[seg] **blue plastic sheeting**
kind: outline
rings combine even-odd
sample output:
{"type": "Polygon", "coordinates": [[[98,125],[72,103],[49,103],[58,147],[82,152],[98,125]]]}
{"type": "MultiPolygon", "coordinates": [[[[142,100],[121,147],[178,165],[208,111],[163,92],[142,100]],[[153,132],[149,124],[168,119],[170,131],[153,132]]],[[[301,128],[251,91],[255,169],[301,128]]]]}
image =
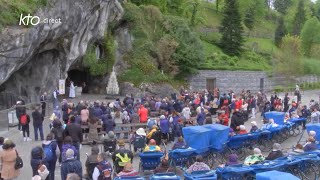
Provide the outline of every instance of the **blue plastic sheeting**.
{"type": "Polygon", "coordinates": [[[195,154],[196,150],[194,148],[190,148],[190,147],[186,149],[177,149],[169,151],[169,157],[176,158],[185,157],[189,157],[195,154]]]}
{"type": "Polygon", "coordinates": [[[284,160],[276,160],[272,161],[264,161],[263,164],[255,164],[250,166],[255,170],[253,172],[256,174],[262,172],[275,170],[284,169],[286,166],[286,162],[288,161],[284,160]]]}
{"type": "Polygon", "coordinates": [[[292,118],[288,120],[289,122],[298,123],[308,120],[305,118],[292,118]]]}
{"type": "Polygon", "coordinates": [[[150,180],[180,180],[181,178],[173,173],[160,173],[156,174],[153,174],[155,175],[151,176],[150,180]]]}
{"type": "Polygon", "coordinates": [[[182,129],[184,137],[184,138],[189,146],[195,149],[196,149],[196,153],[203,153],[209,150],[210,145],[211,131],[209,129],[202,126],[191,126],[189,127],[185,127],[182,129]]]}
{"type": "Polygon", "coordinates": [[[300,180],[299,178],[289,173],[282,172],[278,171],[267,171],[269,172],[258,173],[256,176],[256,180],[300,180]]]}
{"type": "Polygon", "coordinates": [[[134,176],[129,176],[127,177],[115,177],[114,180],[145,180],[145,178],[144,177],[134,176]]]}
{"type": "Polygon", "coordinates": [[[276,124],[283,125],[284,123],[285,114],[284,112],[280,112],[272,111],[273,112],[269,112],[265,113],[266,120],[267,119],[274,119],[274,121],[276,124]]]}
{"type": "Polygon", "coordinates": [[[224,144],[227,142],[229,135],[230,128],[227,126],[222,125],[218,124],[210,124],[202,126],[210,130],[210,148],[216,149],[219,150],[223,148],[223,144],[224,144]]]}
{"type": "Polygon", "coordinates": [[[317,124],[307,124],[306,127],[308,132],[311,131],[311,130],[316,132],[316,137],[315,137],[317,141],[320,141],[320,123],[315,123],[317,124]]]}
{"type": "Polygon", "coordinates": [[[217,176],[214,170],[210,170],[212,171],[195,171],[190,174],[188,173],[184,173],[185,180],[216,180],[217,178],[217,176]]]}

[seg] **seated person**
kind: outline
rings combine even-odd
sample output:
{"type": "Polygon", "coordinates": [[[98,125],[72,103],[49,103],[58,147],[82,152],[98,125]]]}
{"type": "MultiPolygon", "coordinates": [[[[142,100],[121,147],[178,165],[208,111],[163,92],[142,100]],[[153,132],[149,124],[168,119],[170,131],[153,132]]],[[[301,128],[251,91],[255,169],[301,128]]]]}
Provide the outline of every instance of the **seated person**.
{"type": "Polygon", "coordinates": [[[238,160],[238,156],[235,154],[230,154],[228,157],[228,162],[226,162],[226,166],[230,166],[239,164],[238,160]]]}
{"type": "Polygon", "coordinates": [[[175,169],[169,166],[168,157],[166,154],[166,158],[162,159],[160,164],[154,171],[154,173],[161,173],[174,172],[175,170],[175,169]]]}
{"type": "Polygon", "coordinates": [[[115,168],[117,174],[123,170],[125,163],[129,163],[128,162],[132,163],[133,157],[133,153],[129,150],[125,148],[125,144],[124,140],[119,140],[118,144],[119,148],[113,153],[112,158],[115,168]]]}
{"type": "Polygon", "coordinates": [[[303,146],[301,144],[297,144],[294,149],[290,154],[296,155],[303,154],[304,153],[303,146]]]}
{"type": "Polygon", "coordinates": [[[189,167],[186,171],[187,173],[191,173],[195,171],[201,171],[210,170],[210,167],[206,164],[203,162],[203,157],[201,155],[197,155],[196,158],[196,162],[189,167]]]}
{"type": "Polygon", "coordinates": [[[257,132],[259,131],[259,129],[257,125],[256,121],[252,121],[251,124],[252,126],[250,130],[250,133],[257,132]]]}
{"type": "Polygon", "coordinates": [[[128,164],[127,162],[124,166],[123,170],[119,173],[117,175],[118,177],[127,176],[135,176],[139,175],[139,172],[135,170],[130,162],[128,164]]]}
{"type": "Polygon", "coordinates": [[[265,124],[263,125],[261,129],[263,130],[267,130],[273,128],[278,127],[278,124],[275,123],[273,119],[269,119],[269,121],[265,124]]]}
{"type": "Polygon", "coordinates": [[[316,133],[315,131],[309,131],[308,135],[310,136],[308,137],[314,137],[315,139],[316,133]]]}
{"type": "Polygon", "coordinates": [[[276,159],[280,157],[283,157],[284,156],[282,151],[281,150],[281,145],[277,143],[274,143],[273,145],[273,149],[266,158],[266,160],[272,160],[276,159]]]}
{"type": "Polygon", "coordinates": [[[134,148],[134,152],[137,152],[138,149],[143,149],[145,147],[146,143],[146,133],[144,129],[142,128],[140,128],[131,136],[130,141],[132,145],[133,143],[134,148]]]}
{"type": "Polygon", "coordinates": [[[239,134],[247,134],[248,133],[245,126],[244,125],[240,125],[239,128],[240,129],[238,133],[239,134]]]}
{"type": "Polygon", "coordinates": [[[149,144],[145,147],[144,152],[158,152],[156,151],[161,152],[161,148],[157,145],[155,140],[153,139],[152,138],[149,142],[149,144]]]}
{"type": "Polygon", "coordinates": [[[290,116],[288,112],[286,114],[285,112],[285,117],[284,121],[286,122],[287,121],[290,119],[290,116]]]}
{"type": "Polygon", "coordinates": [[[157,145],[160,145],[162,136],[162,133],[161,132],[155,124],[152,128],[152,130],[148,133],[146,137],[147,137],[147,142],[148,144],[150,139],[154,139],[156,141],[157,145]]]}
{"type": "Polygon", "coordinates": [[[317,145],[316,145],[314,137],[309,137],[308,140],[303,149],[305,152],[317,150],[317,145]]]}
{"type": "Polygon", "coordinates": [[[98,162],[97,158],[99,153],[99,149],[98,146],[93,146],[91,149],[91,155],[88,156],[85,164],[88,176],[91,177],[95,166],[99,163],[98,162]]]}
{"type": "Polygon", "coordinates": [[[256,148],[254,150],[254,154],[247,157],[244,162],[244,165],[250,165],[259,163],[264,161],[265,159],[265,158],[262,154],[260,149],[256,148]]]}
{"type": "Polygon", "coordinates": [[[184,140],[182,136],[181,135],[178,139],[178,141],[173,145],[172,150],[177,149],[184,149],[188,148],[188,147],[184,140]]]}
{"type": "Polygon", "coordinates": [[[103,140],[103,142],[104,152],[108,152],[110,156],[116,149],[116,146],[117,142],[115,138],[115,135],[113,131],[109,131],[108,133],[108,137],[103,140]]]}

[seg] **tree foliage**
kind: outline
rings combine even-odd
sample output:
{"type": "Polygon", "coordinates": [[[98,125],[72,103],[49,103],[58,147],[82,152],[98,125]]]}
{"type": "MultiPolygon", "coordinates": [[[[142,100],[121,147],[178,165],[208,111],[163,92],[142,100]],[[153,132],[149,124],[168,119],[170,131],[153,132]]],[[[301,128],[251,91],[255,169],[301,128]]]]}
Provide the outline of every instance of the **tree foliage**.
{"type": "Polygon", "coordinates": [[[310,56],[312,46],[317,46],[317,44],[320,44],[320,24],[319,20],[315,17],[314,17],[310,19],[305,23],[301,32],[302,45],[302,49],[304,53],[306,56],[310,56]]]}
{"type": "Polygon", "coordinates": [[[306,20],[306,14],[305,9],[304,0],[300,0],[297,7],[297,11],[294,17],[293,31],[292,34],[295,35],[300,35],[301,30],[306,20]]]}
{"type": "Polygon", "coordinates": [[[298,76],[302,74],[303,74],[303,64],[301,58],[301,40],[298,36],[294,36],[286,35],[282,40],[281,46],[281,50],[280,52],[276,54],[275,61],[275,69],[274,67],[275,72],[284,75],[288,77],[294,76],[298,76]]]}
{"type": "Polygon", "coordinates": [[[282,39],[287,33],[284,23],[283,17],[280,17],[278,21],[278,23],[277,27],[275,31],[275,45],[278,47],[280,47],[282,39]]]}
{"type": "Polygon", "coordinates": [[[237,0],[226,0],[225,3],[225,8],[223,12],[223,19],[221,23],[221,25],[219,29],[222,35],[222,37],[220,41],[220,45],[224,52],[229,55],[233,56],[235,55],[236,56],[240,55],[240,54],[242,50],[242,46],[244,41],[242,36],[243,28],[241,22],[241,18],[238,5],[237,0]]]}
{"type": "Polygon", "coordinates": [[[292,0],[274,0],[273,5],[276,11],[277,11],[282,14],[286,14],[287,10],[292,4],[292,0]]]}
{"type": "Polygon", "coordinates": [[[255,21],[255,9],[253,5],[251,5],[247,10],[244,17],[244,23],[247,28],[251,31],[253,29],[255,21]]]}

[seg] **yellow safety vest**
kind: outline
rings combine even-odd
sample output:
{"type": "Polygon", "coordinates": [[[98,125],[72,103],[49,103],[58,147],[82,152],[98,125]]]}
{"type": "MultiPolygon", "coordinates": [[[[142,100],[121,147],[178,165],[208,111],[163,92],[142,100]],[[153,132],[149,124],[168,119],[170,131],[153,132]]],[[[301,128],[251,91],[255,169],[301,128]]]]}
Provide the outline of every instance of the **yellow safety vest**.
{"type": "Polygon", "coordinates": [[[131,158],[129,158],[127,153],[124,154],[124,157],[120,155],[122,154],[118,153],[117,155],[116,153],[116,157],[120,159],[119,164],[118,162],[119,166],[124,166],[125,164],[126,163],[131,162],[131,158]]]}

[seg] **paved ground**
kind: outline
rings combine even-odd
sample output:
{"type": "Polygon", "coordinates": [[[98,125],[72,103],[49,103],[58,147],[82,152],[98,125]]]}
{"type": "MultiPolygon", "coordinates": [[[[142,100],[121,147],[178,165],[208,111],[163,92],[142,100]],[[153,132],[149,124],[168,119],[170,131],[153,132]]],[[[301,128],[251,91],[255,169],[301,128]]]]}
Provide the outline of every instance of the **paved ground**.
{"type": "MultiPolygon", "coordinates": [[[[12,139],[16,143],[18,152],[19,152],[24,162],[24,166],[21,170],[21,174],[17,180],[27,180],[31,179],[32,174],[32,170],[30,164],[30,153],[32,148],[36,146],[41,146],[41,141],[23,142],[22,134],[17,130],[17,127],[12,127],[9,131],[5,130],[7,128],[1,128],[4,129],[0,132],[0,136],[12,139]]],[[[316,91],[308,91],[304,92],[302,98],[303,104],[309,104],[310,99],[318,100],[319,98],[320,90],[316,91]]],[[[81,161],[83,164],[83,168],[86,158],[86,153],[90,153],[90,146],[82,146],[81,153],[81,161]]],[[[294,138],[292,137],[286,141],[282,144],[283,148],[289,148],[293,145],[298,141],[299,137],[294,138]]],[[[109,101],[104,99],[104,96],[98,95],[88,95],[81,97],[81,99],[90,100],[99,99],[103,101],[109,101]]],[[[49,125],[48,127],[49,121],[46,117],[44,125],[44,134],[49,133],[49,125]]],[[[56,176],[55,180],[60,180],[60,169],[57,162],[56,172],[55,170],[56,176]]],[[[258,113],[255,119],[251,119],[257,121],[260,126],[262,124],[260,116],[260,113],[258,113]]],[[[138,170],[139,159],[135,157],[134,162],[134,167],[138,170]]],[[[250,127],[251,118],[246,124],[248,131],[250,127]]],[[[34,139],[33,128],[31,126],[31,138],[34,139]]],[[[79,102],[80,97],[74,100],[79,102]]],[[[52,110],[46,113],[51,115],[52,110]]],[[[305,137],[301,139],[305,140],[305,137]]],[[[306,136],[306,133],[303,135],[306,136]]],[[[171,146],[169,143],[169,147],[171,146]]]]}

